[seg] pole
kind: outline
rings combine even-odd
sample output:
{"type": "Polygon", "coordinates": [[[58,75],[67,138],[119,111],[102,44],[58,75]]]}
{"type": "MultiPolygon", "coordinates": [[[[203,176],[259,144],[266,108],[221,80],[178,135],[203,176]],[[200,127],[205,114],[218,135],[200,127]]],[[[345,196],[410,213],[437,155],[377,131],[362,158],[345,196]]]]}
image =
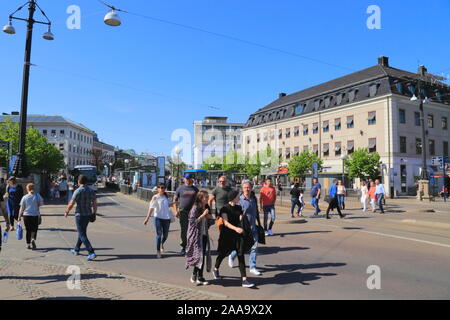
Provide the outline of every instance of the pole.
{"type": "Polygon", "coordinates": [[[345,163],[345,161],[343,158],[342,163],[342,182],[345,187],[345,179],[344,181],[345,177],[345,173],[344,169],[345,171],[345,165],[344,167],[345,163]]]}
{"type": "Polygon", "coordinates": [[[426,163],[426,145],[427,147],[426,139],[425,118],[424,113],[423,100],[421,94],[421,83],[419,79],[418,84],[418,90],[419,106],[421,123],[422,131],[421,129],[422,149],[422,168],[421,179],[424,180],[428,180],[427,166],[426,163]]]}
{"type": "Polygon", "coordinates": [[[36,4],[35,0],[31,0],[29,3],[29,15],[28,19],[25,55],[23,78],[22,94],[20,118],[20,128],[19,149],[18,158],[14,164],[13,175],[19,177],[24,177],[28,176],[28,170],[26,162],[25,152],[26,136],[27,116],[29,81],[31,59],[32,39],[34,19],[33,19],[36,8],[36,4]]]}
{"type": "Polygon", "coordinates": [[[447,198],[446,191],[446,169],[447,165],[446,162],[446,158],[447,157],[443,156],[443,190],[444,202],[446,202],[446,196],[447,198]]]}

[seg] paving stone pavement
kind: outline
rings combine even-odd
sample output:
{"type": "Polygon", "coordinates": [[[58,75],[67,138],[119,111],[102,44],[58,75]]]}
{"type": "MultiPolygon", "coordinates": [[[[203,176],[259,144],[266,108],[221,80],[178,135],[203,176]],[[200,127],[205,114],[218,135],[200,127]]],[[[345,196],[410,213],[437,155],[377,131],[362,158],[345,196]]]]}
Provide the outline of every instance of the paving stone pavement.
{"type": "Polygon", "coordinates": [[[68,289],[67,282],[73,273],[67,272],[69,265],[62,265],[50,264],[39,261],[6,259],[0,259],[0,300],[56,299],[86,299],[119,300],[139,299],[152,300],[213,300],[226,299],[227,296],[158,282],[140,279],[116,273],[104,272],[81,266],[74,266],[80,268],[80,289],[68,289]]]}

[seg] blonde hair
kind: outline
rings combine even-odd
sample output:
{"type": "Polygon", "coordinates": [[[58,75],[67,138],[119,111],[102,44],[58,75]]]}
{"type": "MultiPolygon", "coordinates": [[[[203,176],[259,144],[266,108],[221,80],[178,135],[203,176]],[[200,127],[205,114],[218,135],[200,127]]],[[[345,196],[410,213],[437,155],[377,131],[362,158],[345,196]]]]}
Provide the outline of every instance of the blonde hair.
{"type": "Polygon", "coordinates": [[[26,185],[26,189],[28,193],[29,192],[34,193],[35,189],[35,185],[32,183],[30,183],[26,185]]]}

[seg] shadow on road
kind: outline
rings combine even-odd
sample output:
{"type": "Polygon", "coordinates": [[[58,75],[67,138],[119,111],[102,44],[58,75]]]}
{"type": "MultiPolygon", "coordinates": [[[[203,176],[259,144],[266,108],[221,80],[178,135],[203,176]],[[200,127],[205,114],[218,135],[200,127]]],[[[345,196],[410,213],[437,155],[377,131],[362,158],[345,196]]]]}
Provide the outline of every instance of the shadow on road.
{"type": "MultiPolygon", "coordinates": [[[[62,250],[60,251],[65,251],[69,252],[70,248],[65,247],[63,248],[57,247],[54,247],[50,248],[40,248],[33,250],[37,252],[45,253],[53,251],[62,250]]],[[[114,248],[95,248],[95,251],[114,250],[114,248]]],[[[82,250],[79,251],[83,251],[83,248],[82,250]]]]}
{"type": "Polygon", "coordinates": [[[283,237],[290,235],[297,235],[306,234],[323,233],[330,233],[333,231],[306,231],[302,232],[296,232],[284,233],[280,233],[274,234],[274,236],[278,236],[283,237]]]}
{"type": "MultiPolygon", "coordinates": [[[[97,257],[96,261],[102,262],[120,260],[139,260],[154,259],[158,260],[156,254],[150,254],[138,255],[140,254],[134,255],[127,254],[125,255],[97,255],[97,257]],[[103,257],[112,257],[110,258],[106,258],[106,259],[103,257]]],[[[165,253],[167,254],[162,254],[162,258],[163,260],[169,258],[180,257],[180,254],[174,253],[165,253]]]]}
{"type": "Polygon", "coordinates": [[[293,251],[308,250],[311,248],[305,247],[274,247],[260,246],[262,247],[258,247],[258,255],[266,255],[280,253],[278,252],[293,251]]]}
{"type": "Polygon", "coordinates": [[[73,296],[75,297],[50,297],[40,298],[36,300],[104,300],[102,301],[109,300],[113,300],[110,298],[97,298],[83,297],[79,297],[73,296]]]}
{"type": "MultiPolygon", "coordinates": [[[[36,284],[46,284],[58,282],[62,282],[66,283],[68,276],[66,275],[48,275],[44,276],[5,276],[1,279],[11,280],[15,280],[38,281],[43,281],[36,284]]],[[[81,274],[83,280],[102,279],[125,279],[121,276],[110,276],[107,274],[96,273],[92,274],[81,274]]]]}
{"type": "Polygon", "coordinates": [[[56,228],[40,228],[39,231],[53,231],[70,232],[77,232],[77,230],[76,229],[72,229],[56,228]]]}

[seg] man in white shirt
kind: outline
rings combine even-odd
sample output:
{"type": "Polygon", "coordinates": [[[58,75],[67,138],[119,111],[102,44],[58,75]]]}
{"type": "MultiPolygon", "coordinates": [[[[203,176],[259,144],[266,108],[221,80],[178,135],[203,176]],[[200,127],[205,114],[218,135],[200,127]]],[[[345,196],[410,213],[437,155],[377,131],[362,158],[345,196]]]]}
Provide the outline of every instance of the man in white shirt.
{"type": "Polygon", "coordinates": [[[385,195],[385,191],[384,186],[379,182],[381,181],[377,179],[375,182],[376,186],[376,190],[375,192],[379,208],[382,214],[384,212],[382,203],[385,195]]]}

